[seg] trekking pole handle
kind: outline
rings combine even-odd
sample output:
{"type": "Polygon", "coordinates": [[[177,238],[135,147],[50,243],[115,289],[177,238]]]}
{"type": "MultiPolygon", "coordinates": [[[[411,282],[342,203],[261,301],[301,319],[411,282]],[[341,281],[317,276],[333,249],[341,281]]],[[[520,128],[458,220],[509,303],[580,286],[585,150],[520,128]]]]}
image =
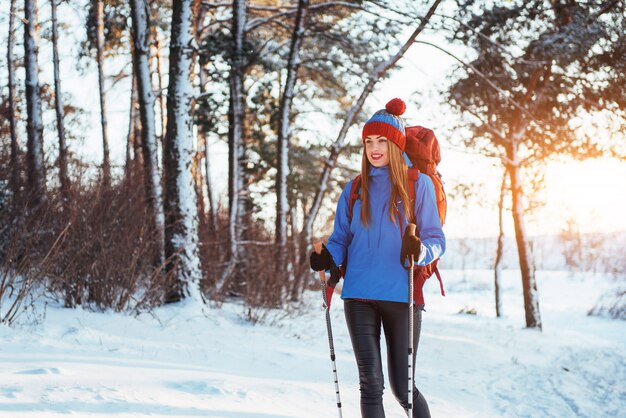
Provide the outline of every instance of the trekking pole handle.
{"type": "MultiPolygon", "coordinates": [[[[313,246],[315,253],[320,254],[322,253],[323,245],[322,241],[317,241],[313,246]]],[[[319,277],[321,282],[326,283],[325,271],[323,270],[319,272],[319,277]]]]}

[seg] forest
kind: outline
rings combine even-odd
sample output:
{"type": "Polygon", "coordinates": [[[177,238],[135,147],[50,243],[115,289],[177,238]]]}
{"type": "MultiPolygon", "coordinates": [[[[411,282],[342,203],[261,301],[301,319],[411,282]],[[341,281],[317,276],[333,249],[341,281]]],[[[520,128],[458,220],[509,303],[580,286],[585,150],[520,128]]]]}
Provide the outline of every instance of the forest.
{"type": "MultiPolygon", "coordinates": [[[[378,85],[394,75],[412,44],[426,45],[452,57],[456,63],[438,97],[453,115],[443,141],[500,162],[501,170],[500,222],[509,215],[514,223],[516,252],[524,301],[526,327],[541,328],[534,260],[524,222],[533,205],[532,192],[547,162],[563,157],[579,160],[602,158],[625,159],[626,97],[626,29],[624,1],[390,1],[258,0],[254,1],[82,0],[6,0],[1,11],[2,43],[0,113],[0,273],[0,321],[10,324],[35,298],[45,295],[69,308],[86,307],[97,310],[140,311],[189,299],[218,305],[228,298],[240,298],[252,313],[256,308],[288,308],[299,304],[306,288],[316,288],[307,260],[314,240],[327,236],[335,204],[343,187],[355,174],[361,147],[356,133],[372,109],[363,107],[378,85]],[[108,93],[121,84],[127,85],[128,126],[111,126],[108,93]],[[65,86],[74,85],[98,99],[99,109],[81,109],[65,86]],[[125,159],[111,158],[111,131],[125,132],[125,159]],[[598,120],[608,129],[582,130],[580,120],[598,120]],[[228,178],[212,178],[213,164],[227,164],[228,178]],[[87,133],[97,132],[99,145],[83,146],[87,133]],[[98,126],[87,126],[85,112],[98,113],[98,126]],[[211,144],[219,143],[228,155],[213,155],[211,144]],[[436,33],[447,44],[436,45],[425,33],[436,33]],[[71,67],[78,77],[61,71],[71,67]]],[[[473,191],[463,184],[447,185],[451,205],[473,191]]],[[[496,284],[502,252],[502,226],[495,257],[496,284]]]]}

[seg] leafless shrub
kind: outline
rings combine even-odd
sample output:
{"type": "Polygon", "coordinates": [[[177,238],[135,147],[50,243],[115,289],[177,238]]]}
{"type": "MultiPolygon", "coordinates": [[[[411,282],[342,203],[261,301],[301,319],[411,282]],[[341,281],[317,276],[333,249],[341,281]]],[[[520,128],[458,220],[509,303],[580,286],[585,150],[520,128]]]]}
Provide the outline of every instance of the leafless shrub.
{"type": "Polygon", "coordinates": [[[54,258],[54,273],[49,278],[50,289],[63,298],[66,306],[88,305],[97,309],[112,309],[120,311],[136,307],[139,302],[153,301],[157,299],[151,281],[155,269],[156,255],[155,234],[150,229],[143,197],[143,190],[140,184],[127,183],[105,188],[98,182],[89,187],[74,191],[74,200],[68,218],[69,230],[62,249],[54,258]],[[141,299],[136,298],[141,294],[141,299]]]}
{"type": "Polygon", "coordinates": [[[599,316],[617,319],[626,320],[626,286],[618,289],[614,289],[602,295],[593,308],[589,311],[588,315],[593,316],[599,316]]]}
{"type": "MultiPolygon", "coordinates": [[[[202,286],[212,303],[219,304],[228,299],[242,300],[244,308],[244,317],[252,323],[265,322],[269,319],[293,313],[308,280],[302,280],[302,273],[309,271],[307,258],[305,270],[300,263],[293,263],[295,281],[290,282],[288,272],[276,271],[276,249],[273,236],[267,232],[261,224],[252,227],[245,232],[245,240],[242,244],[244,257],[240,260],[233,276],[218,295],[213,290],[218,277],[228,261],[228,212],[223,210],[219,212],[217,230],[213,231],[205,224],[201,222],[200,233],[200,255],[205,274],[202,286]]],[[[288,249],[291,256],[297,252],[291,244],[288,249]]]]}
{"type": "MultiPolygon", "coordinates": [[[[33,285],[33,281],[28,275],[24,275],[26,268],[26,264],[24,260],[14,267],[10,265],[13,260],[14,254],[6,254],[8,255],[0,265],[0,324],[12,325],[18,317],[28,309],[28,305],[26,301],[32,290],[33,285]]],[[[12,252],[12,249],[8,251],[12,252]]]]}
{"type": "Polygon", "coordinates": [[[0,217],[0,224],[5,235],[0,253],[0,323],[11,325],[25,312],[36,312],[36,303],[43,280],[50,269],[52,260],[67,232],[67,228],[61,229],[55,237],[48,225],[50,218],[46,215],[50,212],[45,205],[35,209],[24,206],[18,211],[16,201],[15,205],[0,217]]]}
{"type": "MultiPolygon", "coordinates": [[[[69,308],[82,307],[99,310],[111,309],[116,311],[147,310],[162,304],[172,279],[164,270],[165,263],[158,264],[157,240],[149,219],[141,175],[130,172],[124,181],[104,187],[98,179],[86,180],[85,165],[75,164],[69,202],[62,199],[61,194],[51,187],[35,207],[26,195],[14,200],[6,183],[7,172],[0,171],[0,219],[0,280],[1,312],[7,320],[13,320],[34,288],[69,308]]],[[[293,313],[304,291],[311,283],[308,259],[298,259],[297,237],[292,238],[288,249],[292,262],[293,274],[276,270],[274,238],[261,223],[251,222],[252,227],[245,232],[244,254],[233,277],[220,294],[212,294],[216,280],[228,260],[228,210],[218,210],[217,228],[211,228],[204,218],[200,220],[200,256],[203,273],[201,289],[211,301],[219,304],[228,298],[236,298],[243,302],[245,318],[254,323],[293,313]]]]}

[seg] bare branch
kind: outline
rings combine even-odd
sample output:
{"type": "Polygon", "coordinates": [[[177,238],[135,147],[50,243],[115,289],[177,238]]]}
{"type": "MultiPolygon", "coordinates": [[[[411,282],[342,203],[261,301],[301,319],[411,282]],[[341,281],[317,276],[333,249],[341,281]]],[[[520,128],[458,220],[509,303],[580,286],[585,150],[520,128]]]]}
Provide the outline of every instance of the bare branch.
{"type": "MultiPolygon", "coordinates": [[[[476,35],[485,40],[497,48],[501,51],[505,53],[515,60],[516,62],[530,64],[530,65],[545,64],[549,63],[546,61],[540,61],[526,60],[515,56],[510,52],[506,50],[505,46],[497,42],[485,35],[481,32],[470,26],[456,17],[445,15],[446,14],[435,13],[434,15],[442,18],[452,20],[458,23],[466,28],[472,32],[476,35]]],[[[447,30],[446,27],[442,29],[447,30]]]]}
{"type": "MultiPolygon", "coordinates": [[[[288,16],[296,13],[296,8],[293,8],[286,11],[282,12],[263,18],[259,18],[249,21],[245,32],[249,32],[257,28],[262,25],[266,24],[284,16],[288,16]]],[[[320,3],[309,7],[309,11],[328,8],[338,6],[353,8],[358,10],[362,10],[367,11],[361,5],[348,2],[338,1],[331,1],[333,2],[320,3]]]]}
{"type": "Polygon", "coordinates": [[[415,41],[415,43],[419,43],[433,47],[443,52],[453,58],[465,67],[469,69],[480,78],[484,81],[492,88],[502,95],[503,99],[509,104],[510,104],[521,111],[533,121],[537,122],[533,115],[526,109],[521,105],[511,98],[509,94],[505,91],[501,89],[497,86],[483,73],[471,64],[466,62],[459,58],[454,54],[445,49],[434,44],[426,41],[415,41]]]}

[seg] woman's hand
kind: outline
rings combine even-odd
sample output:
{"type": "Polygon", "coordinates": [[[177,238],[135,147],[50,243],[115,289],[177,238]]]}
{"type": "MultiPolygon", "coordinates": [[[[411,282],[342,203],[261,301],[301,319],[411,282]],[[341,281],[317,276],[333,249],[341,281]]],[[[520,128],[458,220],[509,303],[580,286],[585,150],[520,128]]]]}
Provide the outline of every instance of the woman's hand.
{"type": "Polygon", "coordinates": [[[332,265],[332,259],[331,255],[327,249],[324,246],[319,254],[316,252],[312,252],[310,256],[310,264],[311,268],[315,271],[322,271],[330,269],[332,265]]]}
{"type": "Polygon", "coordinates": [[[415,263],[419,258],[421,253],[421,249],[422,245],[421,240],[418,236],[413,235],[406,237],[406,256],[409,257],[413,256],[415,263]]]}
{"type": "Polygon", "coordinates": [[[408,224],[403,236],[400,255],[400,262],[407,270],[412,263],[417,263],[420,257],[421,253],[421,249],[422,245],[421,240],[415,233],[416,228],[414,224],[408,224]],[[409,266],[406,266],[405,263],[408,258],[409,266]]]}

